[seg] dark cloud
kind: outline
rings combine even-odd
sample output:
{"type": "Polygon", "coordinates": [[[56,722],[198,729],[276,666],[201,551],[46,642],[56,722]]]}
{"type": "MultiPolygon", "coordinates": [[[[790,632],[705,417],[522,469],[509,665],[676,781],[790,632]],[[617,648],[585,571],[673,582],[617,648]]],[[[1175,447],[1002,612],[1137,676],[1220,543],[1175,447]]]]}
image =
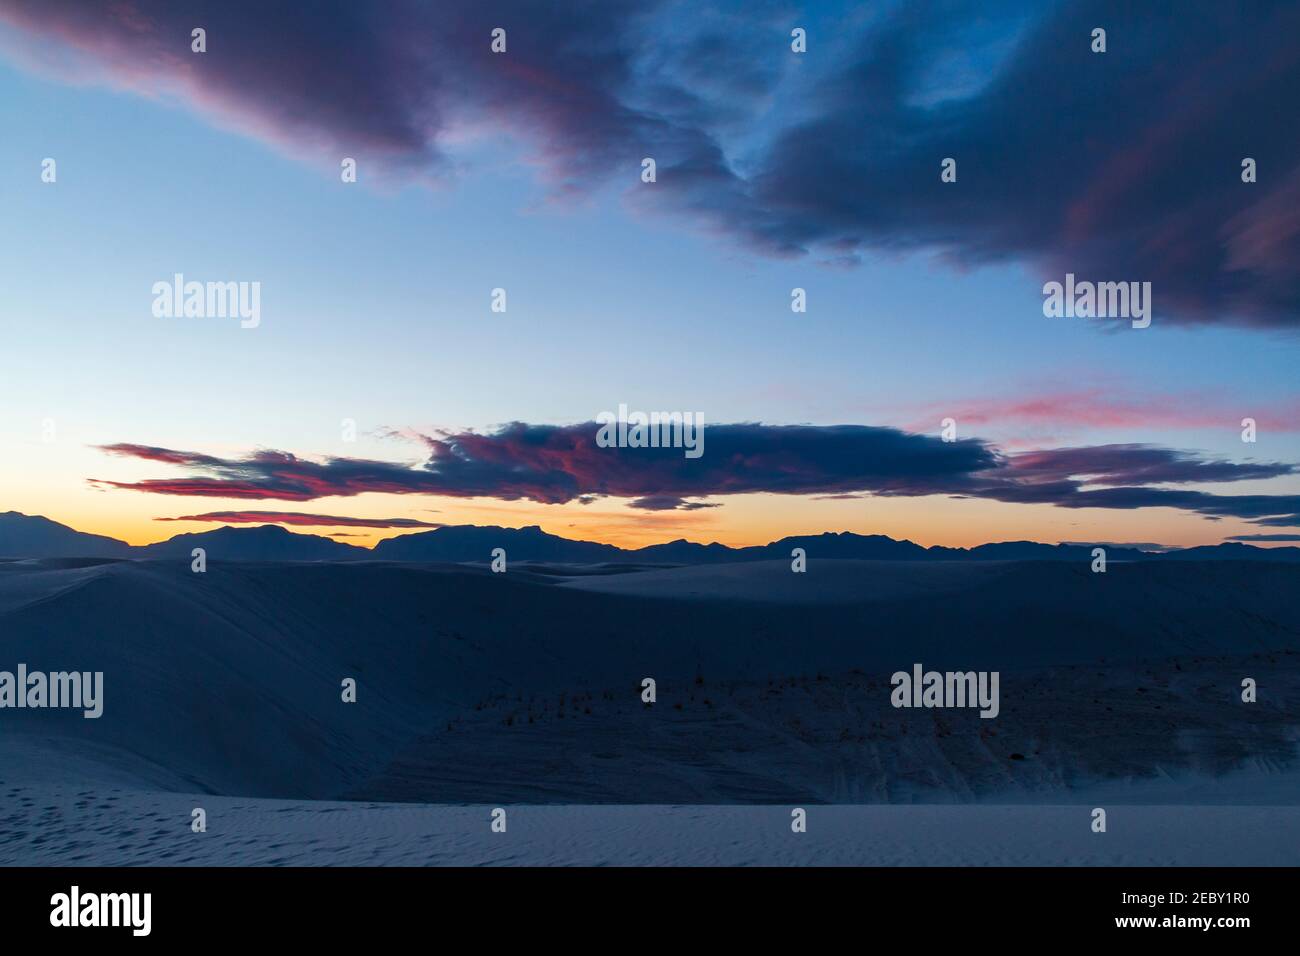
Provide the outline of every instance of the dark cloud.
{"type": "Polygon", "coordinates": [[[732,173],[722,157],[699,155],[680,169],[661,174],[660,185],[685,209],[775,255],[830,249],[839,259],[867,251],[939,250],[960,266],[1005,260],[1031,261],[1042,277],[1152,282],[1155,319],[1296,326],[1300,316],[1300,125],[1284,107],[1300,98],[1300,7],[1293,3],[1230,4],[1203,2],[1123,7],[1099,3],[1044,4],[1034,22],[1020,23],[1025,7],[981,3],[900,4],[881,26],[865,33],[853,54],[813,97],[821,115],[783,131],[745,178],[732,173]],[[954,98],[934,100],[933,72],[978,25],[991,19],[999,33],[1019,38],[986,73],[986,84],[954,98]],[[1101,24],[1108,30],[1108,52],[1096,55],[1089,50],[1090,31],[1101,24]],[[1241,182],[1241,160],[1248,155],[1258,161],[1259,182],[1241,182]],[[957,159],[957,183],[940,183],[940,161],[957,159]]]}
{"type": "Polygon", "coordinates": [[[1288,527],[1295,526],[1300,527],[1300,516],[1283,514],[1278,516],[1259,518],[1251,522],[1257,525],[1269,527],[1288,527]]]}
{"type": "Polygon", "coordinates": [[[1242,542],[1300,542],[1300,534],[1244,534],[1231,536],[1226,540],[1242,542]]]}
{"type": "Polygon", "coordinates": [[[689,459],[682,448],[604,448],[596,444],[597,422],[566,426],[549,426],[513,423],[491,433],[466,432],[423,437],[430,456],[422,466],[351,458],[305,459],[284,451],[260,450],[243,459],[227,459],[124,443],[102,446],[110,454],[187,466],[201,475],[127,482],[92,479],[94,485],[184,496],[304,501],[372,492],[409,493],[562,503],[599,495],[635,499],[637,506],[653,510],[699,507],[684,499],[746,493],[816,494],[865,490],[917,494],[943,491],[961,485],[971,474],[998,464],[998,456],[982,443],[970,440],[950,443],[889,428],[861,426],[780,426],[740,424],[705,426],[704,454],[689,459]]]}
{"type": "Polygon", "coordinates": [[[415,519],[397,518],[366,518],[277,511],[221,511],[175,517],[157,517],[155,521],[188,521],[233,524],[264,524],[268,523],[300,526],[386,528],[441,528],[443,523],[432,523],[415,519]]]}
{"type": "Polygon", "coordinates": [[[1074,477],[1087,478],[1090,484],[1111,485],[1241,481],[1273,478],[1296,473],[1296,466],[1282,463],[1238,463],[1203,460],[1188,452],[1139,444],[1110,444],[1110,445],[1052,449],[1020,453],[1009,459],[1008,465],[1020,482],[1051,482],[1074,477]]]}
{"type": "Polygon", "coordinates": [[[606,497],[628,498],[633,507],[655,511],[718,506],[709,497],[756,493],[836,497],[870,495],[915,497],[936,494],[1073,508],[1135,509],[1166,506],[1212,518],[1239,517],[1265,524],[1300,525],[1300,495],[1226,495],[1169,486],[1271,479],[1296,474],[1297,465],[1278,463],[1237,463],[1203,458],[1188,452],[1134,443],[1031,451],[1008,456],[976,438],[953,442],[884,427],[739,424],[705,426],[702,456],[689,459],[681,448],[615,448],[598,446],[596,422],[565,426],[513,423],[489,433],[463,432],[422,437],[430,457],[420,465],[347,458],[305,459],[283,451],[260,450],[245,458],[229,459],[129,444],[102,446],[111,454],[184,466],[192,475],[127,482],[91,479],[98,486],[183,496],[303,501],[371,492],[494,498],[556,504],[606,497]]]}
{"type": "Polygon", "coordinates": [[[652,495],[642,497],[629,502],[629,507],[644,510],[658,511],[673,510],[680,510],[689,511],[720,507],[722,503],[704,502],[689,502],[674,495],[652,495]]]}
{"type": "MultiPolygon", "coordinates": [[[[632,86],[632,31],[643,13],[657,4],[614,0],[585,4],[557,4],[536,0],[430,3],[408,0],[371,4],[340,0],[316,0],[311,4],[152,0],[69,0],[52,5],[41,0],[1,0],[0,18],[40,38],[77,49],[108,81],[148,95],[171,94],[231,126],[293,152],[332,159],[347,155],[434,176],[446,173],[442,139],[457,126],[492,126],[530,139],[560,188],[586,183],[619,165],[636,172],[644,143],[662,124],[655,116],[630,108],[619,97],[632,86]],[[192,55],[190,33],[196,25],[207,31],[207,53],[192,55]],[[491,30],[506,29],[508,54],[491,53],[491,30]]],[[[75,70],[74,64],[21,49],[16,55],[47,69],[75,70]]]]}
{"type": "Polygon", "coordinates": [[[957,492],[968,496],[1021,504],[1046,504],[1070,508],[1098,508],[1126,510],[1166,506],[1212,518],[1235,517],[1288,526],[1300,523],[1300,495],[1222,495],[1196,490],[1162,487],[1173,484],[1218,483],[1285,477],[1300,472],[1300,465],[1281,463],[1241,463],[1204,459],[1190,452],[1139,444],[1114,444],[1021,452],[1003,459],[1001,466],[975,475],[967,488],[957,492]]]}
{"type": "Polygon", "coordinates": [[[448,135],[467,127],[507,133],[522,141],[556,195],[636,178],[643,155],[659,160],[658,183],[628,191],[637,206],[682,216],[772,256],[813,254],[830,263],[852,265],[868,254],[937,250],[959,267],[1006,260],[1029,262],[1043,278],[1152,281],[1155,321],[1228,322],[1275,327],[1300,325],[1300,134],[1292,106],[1300,96],[1300,6],[1293,2],[1189,0],[1175,4],[910,2],[877,8],[714,2],[693,6],[612,0],[590,3],[512,2],[384,3],[321,0],[311,5],[149,0],[0,0],[0,19],[20,29],[12,55],[79,82],[101,78],[151,96],[176,96],[225,124],[313,157],[356,156],[423,176],[446,175],[448,135]],[[809,26],[809,53],[789,53],[789,27],[809,26]],[[208,31],[208,54],[189,54],[189,31],[200,22],[208,31]],[[1239,164],[1246,155],[1258,161],[1259,182],[1242,184],[1239,164]],[[1099,24],[1108,30],[1108,52],[1090,52],[1090,31],[1099,24]],[[489,52],[490,29],[508,29],[508,54],[489,52]],[[940,160],[958,159],[958,183],[939,182],[940,160]],[[43,44],[80,51],[79,59],[44,54],[43,44]]]}
{"type": "Polygon", "coordinates": [[[1213,518],[1234,517],[1256,520],[1270,515],[1275,522],[1286,526],[1300,525],[1300,495],[1218,495],[1200,491],[1145,487],[1122,487],[1098,489],[1081,489],[1077,482],[1059,482],[1046,486],[992,485],[979,490],[976,496],[1017,503],[1046,503],[1068,508],[1098,508],[1128,510],[1156,507],[1167,507],[1196,513],[1213,518]]]}

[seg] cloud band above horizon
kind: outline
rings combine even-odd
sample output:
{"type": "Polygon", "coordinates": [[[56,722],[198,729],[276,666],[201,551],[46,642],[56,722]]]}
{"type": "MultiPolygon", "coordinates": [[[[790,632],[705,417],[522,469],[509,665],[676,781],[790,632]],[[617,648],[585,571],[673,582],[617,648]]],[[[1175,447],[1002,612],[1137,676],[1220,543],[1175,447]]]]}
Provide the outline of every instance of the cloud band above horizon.
{"type": "Polygon", "coordinates": [[[556,426],[515,422],[488,433],[466,431],[421,437],[430,455],[420,464],[337,457],[313,459],[278,450],[260,450],[238,459],[129,443],[99,446],[108,454],[185,468],[190,475],[126,482],[90,478],[94,486],[184,497],[302,501],[376,493],[535,501],[544,504],[585,503],[603,497],[628,499],[631,507],[651,512],[717,506],[710,498],[759,493],[788,495],[913,497],[939,495],[1072,508],[1136,509],[1163,506],[1214,518],[1234,517],[1273,527],[1300,526],[1300,495],[1222,495],[1194,488],[1170,487],[1267,480],[1297,474],[1296,464],[1207,459],[1193,453],[1143,444],[1116,444],[1035,450],[1008,455],[979,438],[952,442],[891,428],[860,425],[771,425],[747,423],[708,426],[708,454],[692,460],[669,448],[609,448],[596,444],[597,423],[556,426]]]}

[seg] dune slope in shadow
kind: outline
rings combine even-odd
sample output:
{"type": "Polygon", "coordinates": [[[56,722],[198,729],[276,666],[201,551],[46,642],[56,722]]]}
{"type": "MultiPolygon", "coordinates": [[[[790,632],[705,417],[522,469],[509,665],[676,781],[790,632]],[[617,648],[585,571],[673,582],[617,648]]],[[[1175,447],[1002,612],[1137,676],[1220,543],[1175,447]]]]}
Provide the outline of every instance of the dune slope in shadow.
{"type": "Polygon", "coordinates": [[[1300,566],[1211,562],[1114,564],[1103,576],[1071,563],[901,564],[861,561],[814,561],[805,575],[791,575],[787,561],[586,575],[574,569],[513,566],[506,575],[461,565],[211,563],[206,574],[192,574],[187,562],[16,562],[0,563],[0,669],[104,671],[105,711],[98,721],[67,711],[6,710],[5,733],[76,754],[155,788],[289,798],[359,797],[427,801],[601,802],[969,800],[1004,791],[1047,792],[1092,779],[1159,773],[1164,768],[1214,774],[1235,766],[1283,766],[1294,754],[1295,651],[1300,650],[1300,566]],[[994,669],[1004,673],[1003,715],[985,722],[972,711],[898,711],[888,706],[888,676],[916,662],[938,670],[994,669]],[[1262,698],[1252,709],[1235,702],[1240,675],[1258,679],[1262,698]],[[638,698],[644,676],[658,680],[659,702],[647,709],[638,698]],[[341,702],[340,682],[357,680],[357,703],[341,702]]]}

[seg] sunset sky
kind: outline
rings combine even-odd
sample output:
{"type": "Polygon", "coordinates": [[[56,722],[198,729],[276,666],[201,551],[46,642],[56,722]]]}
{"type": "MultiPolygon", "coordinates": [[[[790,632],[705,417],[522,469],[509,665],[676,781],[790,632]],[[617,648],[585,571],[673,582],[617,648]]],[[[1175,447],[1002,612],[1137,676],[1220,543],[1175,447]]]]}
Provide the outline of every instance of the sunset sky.
{"type": "Polygon", "coordinates": [[[538,525],[555,534],[634,546],[681,537],[739,545],[828,530],[886,534],[931,546],[1018,539],[1184,545],[1300,537],[1300,120],[1279,106],[1300,96],[1300,6],[1191,3],[1134,18],[1103,4],[472,3],[311,4],[309,15],[282,4],[0,1],[0,312],[6,345],[0,384],[0,511],[12,509],[139,544],[232,521],[272,522],[358,544],[440,523],[538,525]],[[1095,281],[1151,281],[1154,321],[1044,317],[1042,284],[1070,273],[1095,281]],[[706,451],[595,448],[596,415],[618,408],[703,413],[706,451]],[[192,280],[261,282],[261,320],[154,317],[152,286],[179,273],[192,280]],[[358,183],[340,181],[342,158],[358,160],[358,183]],[[191,28],[207,29],[207,53],[191,52],[191,28]],[[1108,28],[1107,52],[1089,50],[1095,26],[1108,28]],[[943,158],[957,158],[957,182],[939,181],[943,158]],[[1242,183],[1241,158],[1257,160],[1258,182],[1242,183]],[[492,28],[507,29],[507,52],[490,51],[492,28]],[[641,182],[642,158],[656,158],[657,182],[641,182]],[[793,28],[807,29],[807,53],[791,51],[793,28]],[[807,290],[807,313],[791,312],[793,288],[807,290]],[[507,312],[490,310],[493,288],[507,290],[507,312]],[[958,442],[940,440],[942,419],[955,419],[958,442]],[[1242,419],[1257,421],[1258,441],[1242,442],[1242,419]],[[43,159],[57,160],[57,182],[42,182],[43,159]]]}

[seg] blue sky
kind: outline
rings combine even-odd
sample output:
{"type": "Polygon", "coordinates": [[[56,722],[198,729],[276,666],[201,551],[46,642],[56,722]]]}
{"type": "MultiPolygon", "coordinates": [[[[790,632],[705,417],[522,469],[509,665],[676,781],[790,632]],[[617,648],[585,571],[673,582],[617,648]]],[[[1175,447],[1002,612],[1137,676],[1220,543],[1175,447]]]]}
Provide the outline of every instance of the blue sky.
{"type": "MultiPolygon", "coordinates": [[[[567,427],[615,407],[699,410],[710,423],[881,425],[937,434],[939,418],[954,414],[962,437],[985,439],[1007,449],[1121,442],[1163,446],[1236,461],[1300,461],[1296,427],[1263,429],[1258,445],[1242,446],[1238,421],[1247,414],[1284,423],[1297,411],[1297,340],[1292,327],[1162,321],[1159,284],[1152,328],[1101,330],[1099,323],[1042,316],[1042,265],[1009,255],[990,263],[955,261],[950,250],[872,245],[849,267],[825,264],[831,251],[784,258],[693,221],[643,182],[635,149],[580,195],[554,195],[537,144],[498,125],[448,133],[438,144],[453,168],[434,184],[362,159],[359,184],[341,184],[335,157],[249,134],[174,92],[68,77],[13,56],[0,62],[0,197],[10,229],[0,230],[9,359],[0,392],[7,412],[0,436],[7,458],[24,464],[2,479],[8,505],[140,541],[193,528],[149,520],[232,504],[89,488],[86,479],[160,477],[158,466],[112,458],[91,446],[125,442],[236,457],[260,448],[421,463],[426,449],[379,433],[384,429],[488,431],[511,420],[567,427]],[[194,280],[256,280],[262,284],[262,324],[252,331],[226,319],[156,319],[149,287],[177,271],[194,280]],[[969,409],[1055,395],[1061,415],[962,422],[969,409]],[[1076,405],[1156,406],[1169,413],[1100,428],[1068,413],[1076,405]],[[355,418],[362,438],[350,446],[339,442],[339,419],[355,418]],[[43,157],[58,160],[58,184],[39,181],[43,157]],[[58,423],[57,449],[39,440],[45,418],[58,423]],[[808,313],[789,310],[793,287],[807,289],[808,313]],[[507,313],[488,309],[493,287],[507,289],[507,313]],[[1223,424],[1177,423],[1173,408],[1223,424]]],[[[811,521],[871,531],[859,503],[797,501],[781,494],[733,502],[706,515],[626,514],[625,501],[560,506],[505,500],[374,495],[320,503],[323,513],[361,504],[371,513],[437,512],[482,524],[497,506],[499,523],[589,524],[596,536],[655,539],[682,527],[745,543],[811,521]]],[[[734,121],[718,135],[743,159],[777,137],[794,109],[779,83],[750,124],[734,121]]],[[[1218,540],[1205,519],[1162,508],[1134,539],[1218,540]]],[[[970,543],[968,528],[920,520],[927,498],[889,501],[923,543],[970,543]]],[[[951,84],[958,97],[978,93],[978,64],[940,56],[930,84],[951,84]]],[[[969,509],[1023,510],[1006,536],[1040,536],[1042,507],[968,501],[969,509]]],[[[1113,539],[1136,515],[1088,508],[1057,516],[1071,521],[1100,512],[1097,536],[1113,539]]],[[[1235,483],[1230,493],[1297,494],[1300,483],[1294,476],[1235,483]]],[[[986,27],[995,65],[1019,34],[986,27]]],[[[9,26],[5,49],[32,42],[22,26],[9,26]]],[[[790,85],[810,90],[813,81],[795,74],[790,85]]],[[[970,527],[988,532],[988,513],[970,527]]],[[[1232,533],[1253,529],[1232,518],[1232,533]]]]}

